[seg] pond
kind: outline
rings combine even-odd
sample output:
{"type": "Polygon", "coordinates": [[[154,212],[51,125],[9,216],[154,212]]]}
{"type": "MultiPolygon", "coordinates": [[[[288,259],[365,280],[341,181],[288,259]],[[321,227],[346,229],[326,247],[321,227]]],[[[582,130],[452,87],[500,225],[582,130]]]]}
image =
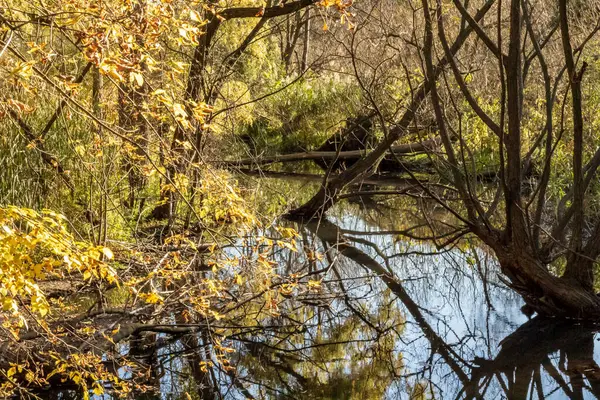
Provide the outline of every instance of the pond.
{"type": "MultiPolygon", "coordinates": [[[[233,349],[230,362],[236,368],[226,371],[211,362],[211,355],[201,349],[207,338],[200,334],[191,340],[171,340],[159,334],[154,340],[161,343],[152,361],[153,368],[148,380],[152,390],[136,398],[145,399],[485,399],[565,398],[583,399],[600,397],[600,353],[596,345],[600,327],[527,317],[521,310],[523,302],[519,296],[504,286],[499,276],[499,268],[492,254],[477,242],[467,240],[450,249],[438,250],[430,243],[404,240],[389,230],[388,217],[370,213],[336,213],[328,220],[295,228],[302,233],[304,252],[283,251],[277,254],[278,268],[287,273],[309,269],[323,278],[318,294],[291,299],[285,316],[274,315],[270,324],[263,321],[230,339],[227,345],[233,349]],[[321,252],[325,257],[312,263],[305,262],[308,249],[321,252]]],[[[40,393],[41,397],[58,399],[79,398],[67,389],[40,393]]],[[[129,344],[121,349],[124,353],[133,351],[129,344]]]]}

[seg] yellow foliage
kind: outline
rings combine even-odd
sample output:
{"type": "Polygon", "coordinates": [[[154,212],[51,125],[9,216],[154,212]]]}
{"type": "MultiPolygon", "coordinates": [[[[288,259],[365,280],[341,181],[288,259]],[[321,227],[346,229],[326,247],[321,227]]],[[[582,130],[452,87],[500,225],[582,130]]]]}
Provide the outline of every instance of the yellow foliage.
{"type": "Polygon", "coordinates": [[[111,283],[117,283],[116,271],[102,261],[102,255],[108,258],[112,258],[112,252],[105,247],[96,248],[76,241],[63,225],[64,217],[46,209],[40,213],[31,209],[9,206],[0,209],[0,283],[0,302],[4,319],[13,321],[12,328],[16,335],[19,328],[27,324],[23,308],[41,318],[46,317],[51,311],[45,295],[36,282],[49,276],[64,277],[68,274],[79,273],[85,279],[104,280],[111,283]],[[20,299],[29,299],[28,304],[20,299]]]}
{"type": "Polygon", "coordinates": [[[49,353],[50,357],[54,360],[54,369],[47,375],[46,380],[55,375],[72,382],[82,389],[83,399],[90,399],[89,390],[91,389],[94,395],[102,395],[104,392],[104,384],[112,385],[117,390],[121,396],[125,395],[131,391],[127,382],[120,379],[115,375],[106,370],[100,357],[91,353],[75,353],[68,356],[64,357],[56,353],[49,353]]]}
{"type": "Polygon", "coordinates": [[[147,303],[150,304],[162,304],[164,300],[159,294],[155,292],[150,292],[152,293],[140,293],[139,296],[141,298],[147,303]]]}
{"type": "Polygon", "coordinates": [[[259,223],[256,218],[246,205],[245,201],[238,192],[235,181],[225,171],[205,169],[202,174],[201,186],[200,189],[201,199],[199,207],[199,217],[207,224],[216,224],[231,223],[245,225],[249,227],[259,223]]]}

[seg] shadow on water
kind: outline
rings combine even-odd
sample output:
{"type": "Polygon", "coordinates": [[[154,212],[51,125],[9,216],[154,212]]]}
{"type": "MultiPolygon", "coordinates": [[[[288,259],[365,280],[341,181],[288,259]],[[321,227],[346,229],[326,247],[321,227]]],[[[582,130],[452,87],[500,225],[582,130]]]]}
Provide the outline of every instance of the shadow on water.
{"type": "MultiPolygon", "coordinates": [[[[440,251],[428,243],[402,240],[392,234],[381,234],[386,228],[364,218],[346,216],[332,220],[325,220],[298,228],[303,237],[304,252],[283,252],[277,255],[281,273],[308,272],[320,273],[323,287],[319,295],[290,299],[288,312],[256,327],[250,327],[228,338],[235,351],[230,363],[237,366],[235,372],[225,371],[211,361],[203,334],[173,339],[160,334],[135,340],[122,349],[124,353],[136,353],[152,366],[147,383],[155,388],[155,394],[138,395],[140,399],[461,399],[577,399],[600,398],[600,352],[596,347],[600,326],[538,318],[528,319],[520,310],[522,303],[518,296],[504,287],[498,277],[498,268],[492,256],[476,242],[466,242],[460,247],[440,251]],[[307,262],[307,251],[321,251],[325,256],[317,262],[307,262]]],[[[78,397],[63,389],[42,394],[44,398],[65,399],[78,397]]]]}

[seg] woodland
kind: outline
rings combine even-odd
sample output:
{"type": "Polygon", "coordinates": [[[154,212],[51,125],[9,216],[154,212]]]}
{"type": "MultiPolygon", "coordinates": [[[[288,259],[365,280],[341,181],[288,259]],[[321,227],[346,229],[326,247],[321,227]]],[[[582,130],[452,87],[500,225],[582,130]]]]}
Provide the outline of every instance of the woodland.
{"type": "Polygon", "coordinates": [[[600,369],[593,356],[600,311],[600,3],[593,0],[0,0],[0,398],[51,399],[330,399],[545,398],[556,391],[566,398],[600,398],[600,369]]]}

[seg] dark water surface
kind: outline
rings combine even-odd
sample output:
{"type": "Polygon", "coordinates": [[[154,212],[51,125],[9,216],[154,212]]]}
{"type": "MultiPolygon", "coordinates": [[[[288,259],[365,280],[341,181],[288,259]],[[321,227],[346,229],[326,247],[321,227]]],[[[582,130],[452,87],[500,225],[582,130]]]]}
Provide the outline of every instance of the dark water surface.
{"type": "MultiPolygon", "coordinates": [[[[346,216],[302,228],[305,246],[319,249],[328,256],[312,267],[325,270],[322,286],[336,296],[300,299],[292,306],[295,319],[305,321],[305,329],[290,328],[297,325],[283,319],[273,318],[273,326],[231,342],[237,352],[231,357],[238,370],[233,377],[215,367],[203,374],[190,369],[181,343],[175,342],[162,347],[156,360],[157,393],[138,398],[169,399],[247,399],[460,399],[464,398],[501,399],[600,399],[600,375],[597,327],[528,317],[521,312],[522,300],[502,284],[494,257],[475,243],[464,243],[450,250],[437,251],[433,245],[398,238],[395,234],[381,234],[383,225],[362,217],[346,216]],[[387,271],[387,279],[375,274],[377,266],[387,271]],[[335,246],[344,233],[344,246],[335,246]]],[[[278,254],[281,272],[288,273],[305,264],[300,253],[285,252],[278,254]]],[[[53,398],[75,398],[68,391],[47,395],[53,398]]]]}

